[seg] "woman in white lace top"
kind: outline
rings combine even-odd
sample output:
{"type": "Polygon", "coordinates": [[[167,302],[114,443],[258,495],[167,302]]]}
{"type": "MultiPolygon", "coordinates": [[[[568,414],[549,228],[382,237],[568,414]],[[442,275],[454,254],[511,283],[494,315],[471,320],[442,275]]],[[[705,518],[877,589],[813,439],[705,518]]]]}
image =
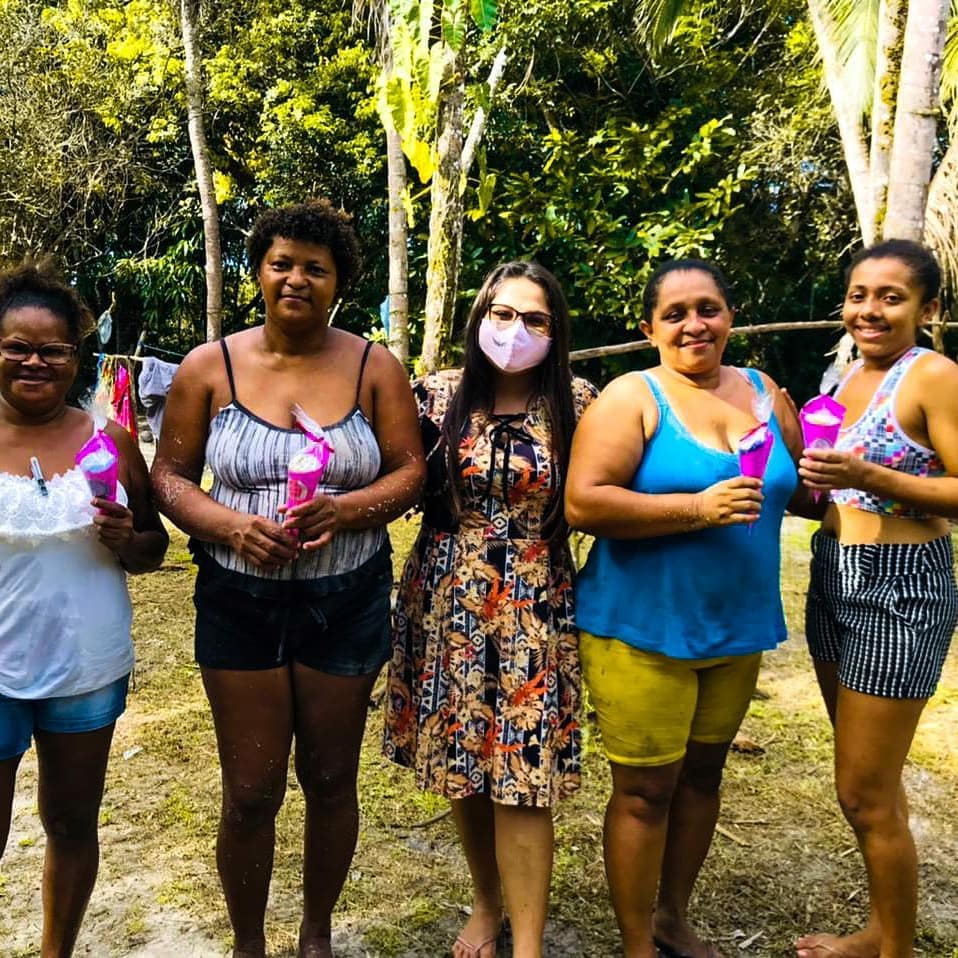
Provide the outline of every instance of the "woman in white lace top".
{"type": "Polygon", "coordinates": [[[161,563],[169,540],[150,498],[146,468],[138,449],[124,429],[65,404],[78,370],[77,354],[82,337],[92,327],[92,316],[73,291],[42,269],[23,267],[0,276],[0,855],[8,837],[17,768],[32,739],[36,742],[39,773],[38,806],[47,837],[43,881],[43,955],[70,955],[96,876],[98,861],[97,822],[115,719],[123,712],[133,656],[126,574],[150,571],[161,563]],[[119,454],[116,501],[95,497],[74,459],[97,429],[112,438],[119,454]]]}

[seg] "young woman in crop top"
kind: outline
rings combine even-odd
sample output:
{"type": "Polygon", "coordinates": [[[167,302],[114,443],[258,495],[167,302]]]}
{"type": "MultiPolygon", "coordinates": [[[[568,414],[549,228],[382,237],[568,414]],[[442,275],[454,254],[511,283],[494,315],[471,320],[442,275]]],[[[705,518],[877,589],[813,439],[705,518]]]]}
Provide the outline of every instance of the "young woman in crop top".
{"type": "Polygon", "coordinates": [[[37,803],[46,838],[42,886],[43,900],[42,955],[71,955],[98,870],[98,818],[115,721],[124,710],[133,656],[130,603],[125,575],[157,568],[169,541],[150,499],[146,466],[134,442],[118,424],[97,419],[65,402],[79,370],[77,356],[82,337],[92,329],[93,317],[74,292],[44,268],[22,267],[0,276],[0,856],[9,832],[16,774],[24,753],[35,741],[39,782],[37,803]],[[117,502],[94,497],[74,458],[97,428],[112,437],[119,451],[117,502]]]}
{"type": "Polygon", "coordinates": [[[152,479],[162,508],[189,535],[198,571],[195,591],[197,657],[213,713],[222,767],[223,801],[216,856],[233,930],[235,958],[262,958],[265,954],[265,912],[273,855],[275,817],[283,801],[292,739],[296,739],[296,772],[305,797],[304,902],[299,955],[310,958],[330,956],[330,916],[348,871],[358,831],[356,778],[369,692],[390,651],[389,616],[391,569],[385,524],[416,503],[425,474],[416,408],[405,372],[388,351],[329,324],[330,306],[356,276],[359,264],[358,242],[347,217],[324,201],[270,210],[256,222],[249,238],[249,257],[265,303],[265,324],[197,348],[183,361],[170,392],[152,479]],[[294,404],[320,425],[334,452],[312,500],[286,510],[288,462],[309,441],[294,423],[294,404]],[[204,462],[214,474],[209,494],[199,485],[204,462]]]}
{"type": "Polygon", "coordinates": [[[813,934],[797,940],[798,958],[839,955],[854,958],[907,958],[913,954],[916,917],[917,862],[900,775],[924,706],[936,688],[958,617],[958,601],[948,518],[958,518],[958,366],[945,357],[916,345],[917,331],[937,314],[940,270],[929,250],[910,241],[891,240],[857,253],[849,270],[843,319],[862,356],[843,381],[836,397],[847,407],[842,430],[834,450],[805,449],[799,470],[806,487],[828,494],[830,502],[820,531],[815,534],[805,628],[819,683],[835,730],[836,786],[840,804],[857,837],[867,865],[872,909],[867,927],[852,935],[813,934]]]}

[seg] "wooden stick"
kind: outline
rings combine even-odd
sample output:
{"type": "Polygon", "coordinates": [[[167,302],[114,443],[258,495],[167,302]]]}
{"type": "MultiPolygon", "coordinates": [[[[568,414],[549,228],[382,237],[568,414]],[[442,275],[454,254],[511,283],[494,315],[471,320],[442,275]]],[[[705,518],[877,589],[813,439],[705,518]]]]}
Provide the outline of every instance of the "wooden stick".
{"type": "Polygon", "coordinates": [[[716,824],[715,829],[717,833],[725,837],[739,845],[745,847],[749,847],[749,843],[731,832],[720,824],[716,824]]]}
{"type": "Polygon", "coordinates": [[[407,829],[427,827],[440,821],[451,814],[451,807],[445,809],[425,820],[412,823],[391,823],[391,828],[402,829],[407,829]]]}
{"type": "MultiPolygon", "coordinates": [[[[839,328],[842,324],[840,320],[816,321],[746,325],[732,328],[731,335],[749,335],[768,332],[814,329],[839,328]]],[[[570,360],[575,361],[627,353],[640,350],[653,348],[652,343],[647,340],[643,340],[614,345],[575,350],[570,353],[570,360]]]]}
{"type": "MultiPolygon", "coordinates": [[[[822,321],[806,321],[745,325],[732,328],[730,335],[746,336],[774,332],[831,329],[840,329],[843,323],[839,320],[824,320],[822,321]]],[[[616,355],[653,348],[652,343],[645,339],[620,344],[574,350],[570,354],[570,361],[577,361],[616,355]]],[[[948,322],[940,325],[951,327],[958,326],[958,322],[948,322]]]]}

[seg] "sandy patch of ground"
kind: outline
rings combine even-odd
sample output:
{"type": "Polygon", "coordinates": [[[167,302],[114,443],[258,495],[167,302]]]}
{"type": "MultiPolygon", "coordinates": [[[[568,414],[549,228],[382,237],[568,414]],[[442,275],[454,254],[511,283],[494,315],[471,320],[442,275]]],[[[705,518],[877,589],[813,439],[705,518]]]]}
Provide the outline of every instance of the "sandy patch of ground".
{"type": "MultiPolygon", "coordinates": [[[[76,953],[84,958],[218,958],[228,953],[228,929],[213,858],[220,786],[212,727],[191,652],[190,562],[182,538],[177,536],[162,572],[133,579],[138,657],[136,688],[116,733],[101,821],[102,867],[76,953]]],[[[851,836],[833,798],[829,732],[801,640],[795,638],[767,658],[756,699],[743,730],[763,751],[732,754],[727,771],[721,833],[717,836],[692,906],[697,920],[731,957],[794,958],[791,942],[797,933],[811,929],[851,930],[864,918],[865,876],[851,836]]],[[[467,872],[448,816],[432,822],[443,802],[414,790],[409,773],[386,765],[380,757],[381,712],[371,710],[360,776],[363,828],[356,857],[335,918],[337,958],[438,958],[447,954],[469,902],[467,872]]],[[[958,655],[953,651],[940,693],[926,712],[907,772],[916,837],[922,861],[918,951],[926,958],[958,958],[958,822],[958,655]]],[[[584,788],[557,809],[557,850],[546,954],[550,958],[610,958],[617,953],[617,934],[605,886],[601,848],[602,816],[610,781],[593,726],[587,721],[584,788]]],[[[0,958],[27,958],[38,955],[40,903],[39,888],[44,839],[35,810],[35,762],[28,753],[20,774],[12,833],[0,869],[0,958]]],[[[276,862],[268,917],[271,958],[293,958],[300,911],[301,796],[291,776],[287,800],[278,822],[276,862]]],[[[793,627],[804,590],[804,532],[793,526],[785,572],[786,599],[793,627]]]]}

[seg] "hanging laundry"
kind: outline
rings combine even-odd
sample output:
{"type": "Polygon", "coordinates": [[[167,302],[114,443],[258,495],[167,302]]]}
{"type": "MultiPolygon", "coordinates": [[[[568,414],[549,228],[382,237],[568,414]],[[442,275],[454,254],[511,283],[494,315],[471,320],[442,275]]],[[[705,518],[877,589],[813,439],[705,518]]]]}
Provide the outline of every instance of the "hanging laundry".
{"type": "Polygon", "coordinates": [[[162,421],[166,398],[179,364],[167,362],[148,355],[144,360],[137,382],[140,400],[144,408],[147,419],[154,437],[158,440],[162,426],[162,421]]]}
{"type": "Polygon", "coordinates": [[[116,367],[112,398],[112,403],[116,421],[130,433],[134,440],[138,440],[137,433],[136,410],[133,392],[132,380],[127,366],[119,362],[116,367]]]}
{"type": "Polygon", "coordinates": [[[136,409],[133,385],[128,366],[128,358],[101,354],[98,361],[96,382],[90,408],[96,413],[113,419],[129,431],[133,438],[137,439],[136,409]]]}

